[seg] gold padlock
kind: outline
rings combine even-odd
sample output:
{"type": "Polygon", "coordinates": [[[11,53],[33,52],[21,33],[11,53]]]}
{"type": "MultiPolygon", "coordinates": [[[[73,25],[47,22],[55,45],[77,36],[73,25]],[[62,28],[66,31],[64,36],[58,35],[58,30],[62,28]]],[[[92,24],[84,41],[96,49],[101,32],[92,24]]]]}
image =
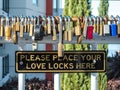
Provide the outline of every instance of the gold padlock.
{"type": "Polygon", "coordinates": [[[100,28],[99,19],[99,17],[97,17],[97,18],[97,30],[96,30],[99,35],[100,28]]]}
{"type": "Polygon", "coordinates": [[[58,57],[62,57],[63,55],[63,44],[62,43],[58,43],[58,57]]]}
{"type": "Polygon", "coordinates": [[[103,20],[101,16],[100,19],[100,28],[99,35],[102,36],[103,36],[103,20]]]}
{"type": "Polygon", "coordinates": [[[25,17],[24,24],[24,32],[27,32],[27,17],[25,17]]]}
{"type": "Polygon", "coordinates": [[[6,25],[8,26],[5,26],[5,40],[9,41],[11,38],[11,30],[10,26],[6,25]]]}
{"type": "Polygon", "coordinates": [[[64,37],[63,35],[64,39],[64,40],[68,40],[68,33],[66,29],[64,32],[64,37]]]}
{"type": "Polygon", "coordinates": [[[48,32],[46,33],[51,34],[51,20],[49,16],[48,18],[48,25],[47,23],[48,27],[48,32]]]}
{"type": "Polygon", "coordinates": [[[0,31],[0,36],[2,36],[3,38],[4,34],[4,26],[3,21],[4,23],[4,18],[2,16],[1,20],[0,31]]]}
{"type": "Polygon", "coordinates": [[[72,41],[72,31],[70,30],[68,30],[68,41],[72,41]]]}
{"type": "Polygon", "coordinates": [[[29,36],[33,36],[34,24],[33,26],[34,22],[34,18],[35,17],[31,18],[30,25],[29,36]]]}
{"type": "Polygon", "coordinates": [[[15,17],[12,17],[12,32],[16,31],[16,23],[15,25],[16,21],[15,23],[16,19],[15,17]]]}
{"type": "Polygon", "coordinates": [[[33,24],[30,24],[30,29],[29,36],[33,36],[33,32],[34,28],[33,24]]]}
{"type": "Polygon", "coordinates": [[[20,25],[20,37],[23,37],[24,33],[24,26],[22,25],[20,25]]]}
{"type": "Polygon", "coordinates": [[[18,18],[17,16],[17,21],[15,25],[17,33],[18,31],[19,33],[20,27],[19,16],[18,18]]]}
{"type": "Polygon", "coordinates": [[[93,25],[94,28],[93,31],[95,34],[97,31],[97,22],[96,17],[93,17],[94,24],[93,25]]]}
{"type": "Polygon", "coordinates": [[[30,17],[28,17],[27,26],[27,32],[30,32],[30,17]]]}
{"type": "Polygon", "coordinates": [[[119,16],[118,21],[117,28],[118,26],[117,30],[119,39],[120,37],[120,17],[119,16]]]}
{"type": "Polygon", "coordinates": [[[14,30],[13,39],[13,43],[16,44],[17,44],[18,39],[17,34],[16,30],[15,32],[14,30]]]}
{"type": "Polygon", "coordinates": [[[78,44],[82,43],[83,37],[83,35],[81,35],[77,38],[77,42],[78,44]]]}

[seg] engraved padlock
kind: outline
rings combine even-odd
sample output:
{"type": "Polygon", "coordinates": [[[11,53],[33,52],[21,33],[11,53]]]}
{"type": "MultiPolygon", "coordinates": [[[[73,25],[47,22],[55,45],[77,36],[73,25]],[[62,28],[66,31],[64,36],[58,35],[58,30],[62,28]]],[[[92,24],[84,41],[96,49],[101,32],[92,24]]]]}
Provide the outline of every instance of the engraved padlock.
{"type": "Polygon", "coordinates": [[[18,16],[17,19],[15,26],[16,28],[16,30],[18,33],[20,29],[20,21],[18,16]]]}
{"type": "Polygon", "coordinates": [[[11,29],[9,21],[9,17],[7,15],[6,19],[6,23],[5,30],[5,40],[9,41],[10,39],[11,41],[11,29]]]}

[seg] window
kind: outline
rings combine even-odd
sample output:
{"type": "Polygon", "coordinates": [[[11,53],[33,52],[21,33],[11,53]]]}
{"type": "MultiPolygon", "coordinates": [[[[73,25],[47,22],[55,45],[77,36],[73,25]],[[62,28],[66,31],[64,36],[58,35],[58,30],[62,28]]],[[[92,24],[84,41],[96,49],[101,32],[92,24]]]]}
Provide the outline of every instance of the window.
{"type": "Polygon", "coordinates": [[[32,2],[35,6],[36,4],[37,6],[38,0],[32,0],[32,2]]]}
{"type": "Polygon", "coordinates": [[[3,0],[3,10],[7,13],[9,13],[9,0],[3,0]]]}

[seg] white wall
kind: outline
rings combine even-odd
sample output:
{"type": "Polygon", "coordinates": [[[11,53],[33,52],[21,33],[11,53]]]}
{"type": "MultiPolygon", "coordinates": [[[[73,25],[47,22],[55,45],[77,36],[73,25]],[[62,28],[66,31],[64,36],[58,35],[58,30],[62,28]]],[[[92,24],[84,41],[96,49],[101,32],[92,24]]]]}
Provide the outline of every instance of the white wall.
{"type": "Polygon", "coordinates": [[[41,15],[46,15],[46,0],[36,0],[38,1],[37,5],[33,4],[32,1],[33,0],[25,0],[26,2],[26,6],[27,10],[26,13],[27,17],[29,14],[29,16],[36,15],[36,16],[41,15]]]}
{"type": "MultiPolygon", "coordinates": [[[[26,78],[30,79],[34,77],[36,77],[42,80],[45,80],[45,73],[26,73],[26,78]]],[[[44,44],[38,44],[38,51],[45,51],[46,49],[46,45],[44,44]]],[[[28,44],[25,46],[25,50],[32,50],[32,44],[28,44]]]]}
{"type": "Polygon", "coordinates": [[[29,16],[36,15],[34,16],[42,15],[46,15],[46,0],[38,0],[38,4],[37,5],[33,4],[32,0],[12,0],[8,1],[10,2],[9,6],[10,6],[9,12],[11,16],[15,15],[13,16],[19,16],[23,15],[25,16],[29,16]]]}
{"type": "Polygon", "coordinates": [[[5,45],[4,48],[0,49],[0,52],[4,54],[9,54],[9,68],[10,76],[14,76],[18,74],[16,73],[15,72],[15,51],[18,50],[18,46],[13,44],[3,44],[5,45]]]}

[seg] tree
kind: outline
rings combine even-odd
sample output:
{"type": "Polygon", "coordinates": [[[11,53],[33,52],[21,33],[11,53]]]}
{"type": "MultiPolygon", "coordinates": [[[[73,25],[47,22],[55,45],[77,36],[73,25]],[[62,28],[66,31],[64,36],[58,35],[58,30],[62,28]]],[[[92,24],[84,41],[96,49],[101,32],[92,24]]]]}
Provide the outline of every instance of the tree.
{"type": "Polygon", "coordinates": [[[108,0],[100,0],[100,5],[98,9],[99,13],[99,16],[108,16],[108,10],[109,4],[108,0]]]}
{"type": "Polygon", "coordinates": [[[91,15],[91,1],[89,0],[65,0],[65,7],[63,13],[63,15],[68,16],[74,17],[75,16],[87,16],[91,15]]]}

